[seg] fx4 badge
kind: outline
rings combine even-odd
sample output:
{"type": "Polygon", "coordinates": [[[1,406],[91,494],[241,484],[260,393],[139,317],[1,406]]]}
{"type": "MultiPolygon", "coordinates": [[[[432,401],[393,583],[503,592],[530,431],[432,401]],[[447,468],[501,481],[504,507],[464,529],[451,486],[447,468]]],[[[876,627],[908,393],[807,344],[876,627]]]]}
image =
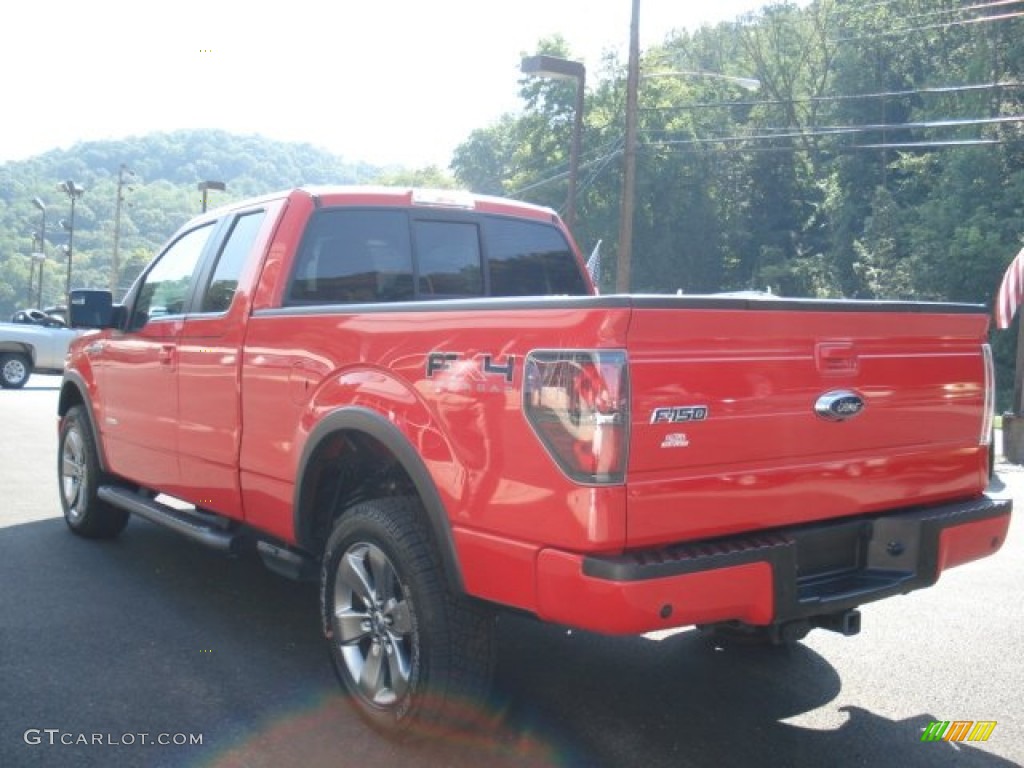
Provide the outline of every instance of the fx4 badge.
{"type": "Polygon", "coordinates": [[[680,423],[707,420],[709,413],[708,406],[703,405],[689,406],[663,407],[656,408],[651,412],[650,424],[661,424],[680,423]]]}
{"type": "Polygon", "coordinates": [[[816,414],[823,419],[836,422],[847,420],[856,416],[865,408],[866,404],[863,398],[855,392],[848,390],[834,390],[822,394],[815,403],[814,409],[816,414]]]}
{"type": "Polygon", "coordinates": [[[499,362],[494,355],[488,354],[469,356],[462,353],[450,352],[431,352],[426,356],[425,375],[434,382],[435,392],[492,393],[504,392],[512,387],[518,359],[513,355],[507,355],[499,362]]]}

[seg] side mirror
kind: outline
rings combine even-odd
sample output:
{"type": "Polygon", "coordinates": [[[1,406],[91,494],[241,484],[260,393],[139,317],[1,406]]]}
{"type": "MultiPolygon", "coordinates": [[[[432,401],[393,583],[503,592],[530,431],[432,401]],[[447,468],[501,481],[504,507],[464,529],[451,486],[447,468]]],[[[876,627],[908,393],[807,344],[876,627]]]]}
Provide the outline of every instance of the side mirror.
{"type": "Polygon", "coordinates": [[[71,291],[69,311],[70,326],[74,328],[83,328],[100,329],[116,327],[123,316],[123,308],[113,304],[111,291],[97,290],[76,289],[71,291]]]}

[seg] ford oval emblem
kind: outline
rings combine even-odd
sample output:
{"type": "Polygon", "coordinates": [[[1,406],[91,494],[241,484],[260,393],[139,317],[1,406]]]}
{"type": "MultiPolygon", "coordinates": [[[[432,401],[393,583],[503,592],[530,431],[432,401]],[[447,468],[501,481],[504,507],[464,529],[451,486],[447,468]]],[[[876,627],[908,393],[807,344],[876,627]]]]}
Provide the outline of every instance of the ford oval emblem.
{"type": "Polygon", "coordinates": [[[815,412],[819,417],[831,421],[843,421],[857,416],[864,408],[866,404],[863,398],[853,391],[847,390],[833,390],[820,396],[815,404],[815,412]]]}

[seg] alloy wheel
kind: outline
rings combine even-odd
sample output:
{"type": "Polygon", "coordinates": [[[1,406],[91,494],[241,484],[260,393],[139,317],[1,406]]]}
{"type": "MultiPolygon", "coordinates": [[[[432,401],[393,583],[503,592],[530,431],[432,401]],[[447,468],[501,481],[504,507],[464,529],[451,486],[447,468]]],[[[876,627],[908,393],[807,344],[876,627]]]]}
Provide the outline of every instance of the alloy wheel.
{"type": "Polygon", "coordinates": [[[412,673],[415,632],[407,591],[390,559],[379,547],[371,543],[356,543],[349,547],[341,559],[335,576],[333,622],[334,636],[350,679],[355,683],[358,694],[374,707],[387,708],[399,702],[409,689],[412,673]]]}
{"type": "Polygon", "coordinates": [[[61,490],[66,503],[69,517],[76,521],[81,515],[81,500],[83,487],[87,476],[85,452],[83,438],[78,428],[71,428],[66,433],[62,449],[61,460],[61,490]]]}

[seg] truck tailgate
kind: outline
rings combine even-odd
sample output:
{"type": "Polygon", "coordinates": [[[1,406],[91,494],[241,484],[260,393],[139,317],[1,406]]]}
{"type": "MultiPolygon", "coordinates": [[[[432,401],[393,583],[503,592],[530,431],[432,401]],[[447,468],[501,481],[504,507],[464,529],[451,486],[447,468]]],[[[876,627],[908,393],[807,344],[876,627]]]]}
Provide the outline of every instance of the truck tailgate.
{"type": "Polygon", "coordinates": [[[716,536],[977,495],[987,483],[987,448],[981,441],[987,398],[986,336],[988,319],[982,308],[971,305],[836,302],[636,297],[627,338],[632,398],[630,454],[627,477],[629,546],[636,546],[716,536]]]}

